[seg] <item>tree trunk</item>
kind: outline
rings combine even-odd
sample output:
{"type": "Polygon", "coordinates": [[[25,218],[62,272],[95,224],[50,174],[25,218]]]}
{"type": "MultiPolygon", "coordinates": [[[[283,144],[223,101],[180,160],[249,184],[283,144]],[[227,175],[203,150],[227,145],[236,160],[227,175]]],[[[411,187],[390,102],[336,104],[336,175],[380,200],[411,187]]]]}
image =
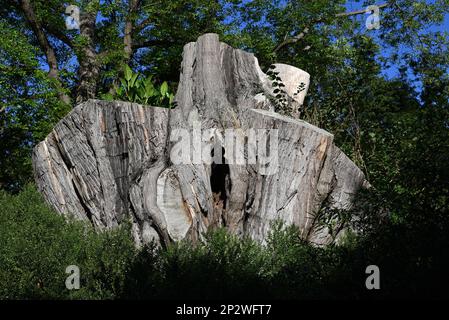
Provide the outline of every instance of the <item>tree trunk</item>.
{"type": "Polygon", "coordinates": [[[130,0],[129,3],[128,14],[126,18],[124,32],[124,45],[125,63],[128,63],[131,58],[132,58],[133,52],[133,42],[132,35],[134,28],[135,18],[134,14],[135,15],[140,5],[141,0],[130,0]]]}
{"type": "Polygon", "coordinates": [[[133,43],[133,33],[135,26],[135,15],[141,3],[141,0],[130,0],[129,3],[128,12],[127,16],[125,20],[124,37],[123,36],[124,52],[123,63],[119,67],[118,73],[117,77],[113,79],[112,84],[109,89],[109,94],[114,95],[116,91],[120,84],[119,80],[124,74],[125,65],[128,65],[133,56],[134,52],[133,43]]]}
{"type": "MultiPolygon", "coordinates": [[[[153,240],[165,243],[182,239],[200,240],[207,229],[222,226],[237,235],[247,235],[259,241],[265,241],[275,220],[298,226],[304,239],[320,245],[327,244],[335,240],[336,232],[322,226],[319,221],[320,209],[324,206],[340,209],[350,208],[354,195],[366,182],[360,169],[333,144],[333,135],[308,123],[274,112],[272,82],[260,69],[256,58],[251,54],[219,42],[217,34],[207,34],[184,47],[182,67],[176,99],[177,107],[171,110],[121,102],[109,102],[90,100],[78,106],[57,125],[47,138],[34,148],[33,163],[37,185],[47,201],[59,212],[90,221],[97,229],[112,228],[130,217],[136,243],[146,243],[153,240]]],[[[300,75],[281,78],[288,88],[296,87],[290,82],[304,79],[302,70],[300,75]]],[[[296,98],[287,89],[287,103],[293,103],[296,98]]],[[[342,230],[342,222],[336,221],[337,231],[342,230]]],[[[284,70],[293,71],[283,64],[284,70]]]]}
{"type": "Polygon", "coordinates": [[[98,84],[100,74],[99,63],[95,49],[95,41],[96,12],[87,11],[80,14],[80,35],[85,44],[81,46],[80,51],[77,55],[79,62],[79,67],[78,72],[79,82],[77,87],[76,102],[78,104],[89,99],[93,99],[96,97],[97,89],[97,82],[98,84]]]}
{"type": "Polygon", "coordinates": [[[45,33],[43,28],[35,13],[33,8],[29,0],[21,0],[20,2],[21,8],[25,15],[27,21],[30,25],[37,39],[40,46],[46,57],[47,63],[49,67],[49,71],[48,76],[56,81],[57,91],[59,99],[65,103],[70,104],[70,97],[63,92],[63,88],[59,76],[58,64],[55,52],[53,48],[50,44],[45,33]]]}

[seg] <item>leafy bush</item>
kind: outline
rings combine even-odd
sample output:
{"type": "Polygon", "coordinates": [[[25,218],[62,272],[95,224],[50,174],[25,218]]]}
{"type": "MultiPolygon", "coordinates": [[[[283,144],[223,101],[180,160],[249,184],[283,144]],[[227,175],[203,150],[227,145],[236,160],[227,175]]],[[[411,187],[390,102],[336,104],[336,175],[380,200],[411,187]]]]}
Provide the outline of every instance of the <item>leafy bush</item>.
{"type": "Polygon", "coordinates": [[[173,106],[173,102],[174,96],[171,92],[167,82],[164,81],[158,88],[153,83],[152,75],[145,78],[139,73],[134,73],[128,65],[125,65],[124,78],[120,78],[121,86],[117,87],[114,95],[108,94],[102,95],[102,98],[106,100],[119,99],[119,100],[135,102],[141,104],[163,107],[170,108],[173,106]]]}
{"type": "Polygon", "coordinates": [[[266,296],[264,278],[262,272],[266,258],[266,254],[262,247],[250,239],[240,239],[223,229],[219,229],[206,234],[204,242],[193,245],[187,242],[182,242],[171,245],[164,251],[160,252],[161,269],[164,274],[164,284],[158,296],[165,297],[191,297],[204,299],[233,297],[237,298],[266,296]]]}
{"type": "Polygon", "coordinates": [[[95,233],[92,227],[82,222],[71,220],[67,221],[61,216],[49,209],[33,186],[27,186],[19,195],[13,196],[0,191],[0,261],[0,299],[63,299],[82,298],[103,299],[112,298],[118,295],[124,281],[126,268],[135,254],[134,244],[130,238],[129,227],[125,226],[114,231],[95,233]],[[65,286],[65,280],[68,276],[65,271],[68,265],[76,265],[80,268],[81,278],[81,290],[68,291],[65,286]]]}
{"type": "Polygon", "coordinates": [[[297,299],[424,297],[443,297],[449,294],[449,279],[447,272],[449,265],[449,243],[448,226],[446,222],[429,220],[426,224],[418,224],[419,228],[390,219],[380,224],[369,220],[370,229],[362,235],[348,237],[344,245],[321,248],[313,246],[301,239],[299,231],[296,227],[285,227],[280,223],[275,223],[264,246],[247,238],[242,239],[222,229],[211,231],[204,235],[204,241],[193,244],[187,241],[170,244],[164,249],[153,244],[137,250],[130,236],[130,225],[125,225],[119,229],[96,233],[90,225],[79,221],[67,220],[49,209],[33,186],[28,186],[16,196],[0,191],[0,293],[0,299],[216,299],[226,298],[297,299]],[[379,265],[381,273],[381,290],[368,291],[365,287],[365,268],[371,264],[379,265]],[[65,288],[66,268],[69,264],[79,266],[81,274],[81,289],[69,291],[65,288]]]}

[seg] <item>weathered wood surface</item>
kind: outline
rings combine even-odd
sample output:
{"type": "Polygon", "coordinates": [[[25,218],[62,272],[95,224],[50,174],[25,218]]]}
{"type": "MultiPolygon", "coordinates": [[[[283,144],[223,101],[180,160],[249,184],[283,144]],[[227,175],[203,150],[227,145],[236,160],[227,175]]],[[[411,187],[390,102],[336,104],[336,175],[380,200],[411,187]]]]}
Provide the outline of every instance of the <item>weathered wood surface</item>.
{"type": "MultiPolygon", "coordinates": [[[[273,93],[269,79],[260,69],[256,58],[251,54],[231,47],[219,41],[216,34],[207,34],[184,47],[182,67],[176,99],[177,107],[171,110],[128,103],[90,100],[74,108],[34,150],[33,159],[36,183],[47,201],[59,212],[88,220],[98,229],[113,228],[128,218],[132,220],[133,234],[138,244],[154,240],[167,243],[185,238],[197,240],[211,227],[224,226],[234,233],[263,241],[273,221],[278,219],[298,226],[304,238],[318,244],[327,244],[333,240],[328,230],[318,225],[316,217],[320,208],[324,205],[334,208],[349,208],[357,191],[366,180],[358,167],[333,144],[333,135],[308,123],[275,113],[269,96],[273,93]],[[205,133],[200,150],[192,147],[190,161],[201,153],[208,154],[213,148],[216,161],[220,156],[218,151],[225,151],[222,157],[227,163],[194,162],[179,163],[172,158],[178,146],[186,144],[185,135],[195,134],[195,129],[205,133]],[[276,132],[276,158],[271,159],[268,172],[258,156],[255,163],[251,161],[251,148],[265,148],[265,154],[273,155],[274,147],[264,145],[261,136],[254,145],[247,141],[250,129],[276,132]],[[243,162],[235,163],[231,159],[236,153],[224,138],[228,129],[239,135],[246,135],[246,148],[242,154],[243,162]]],[[[291,93],[299,78],[308,81],[307,73],[302,73],[281,79],[286,83],[291,103],[302,103],[303,97],[295,97],[291,93]]],[[[285,75],[294,70],[287,67],[285,75]]]]}

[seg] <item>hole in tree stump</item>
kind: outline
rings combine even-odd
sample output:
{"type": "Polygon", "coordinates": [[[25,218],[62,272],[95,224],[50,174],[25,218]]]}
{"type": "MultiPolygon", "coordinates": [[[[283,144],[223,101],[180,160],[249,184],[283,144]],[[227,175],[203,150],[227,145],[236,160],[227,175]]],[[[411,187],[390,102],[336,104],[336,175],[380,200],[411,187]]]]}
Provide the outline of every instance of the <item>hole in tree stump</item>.
{"type": "Polygon", "coordinates": [[[212,191],[214,198],[214,203],[218,206],[220,206],[224,209],[226,209],[227,196],[231,189],[230,170],[229,165],[225,163],[225,149],[221,146],[221,159],[218,153],[216,157],[214,153],[216,147],[212,149],[211,154],[212,158],[214,159],[211,165],[211,171],[210,182],[212,191]]]}

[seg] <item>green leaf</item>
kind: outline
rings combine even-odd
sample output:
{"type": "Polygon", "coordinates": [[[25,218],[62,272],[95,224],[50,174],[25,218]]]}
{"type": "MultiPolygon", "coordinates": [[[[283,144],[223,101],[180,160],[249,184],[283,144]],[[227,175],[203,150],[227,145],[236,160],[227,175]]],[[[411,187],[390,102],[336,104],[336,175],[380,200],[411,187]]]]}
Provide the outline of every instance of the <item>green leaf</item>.
{"type": "Polygon", "coordinates": [[[133,73],[131,69],[128,65],[125,65],[124,75],[126,80],[129,81],[131,80],[133,73]]]}
{"type": "Polygon", "coordinates": [[[140,86],[137,90],[137,94],[141,100],[145,101],[146,98],[148,98],[148,95],[147,97],[146,92],[143,86],[140,86]]]}
{"type": "Polygon", "coordinates": [[[120,87],[116,89],[116,93],[119,98],[123,98],[122,97],[124,93],[124,87],[120,87]]]}
{"type": "Polygon", "coordinates": [[[101,99],[108,101],[112,101],[114,98],[112,94],[108,93],[104,94],[102,94],[101,97],[101,99]]]}
{"type": "Polygon", "coordinates": [[[139,73],[135,73],[134,75],[133,73],[131,80],[130,79],[129,84],[131,88],[135,86],[138,87],[139,87],[139,83],[137,82],[136,84],[136,81],[139,75],[139,73]]]}
{"type": "Polygon", "coordinates": [[[151,77],[150,77],[146,79],[144,83],[146,93],[148,97],[151,97],[156,95],[156,89],[154,87],[153,83],[151,81],[151,77]]]}
{"type": "Polygon", "coordinates": [[[120,78],[120,81],[122,85],[122,88],[127,89],[128,87],[128,85],[127,81],[123,80],[125,79],[120,78]]]}
{"type": "Polygon", "coordinates": [[[166,81],[164,81],[161,86],[160,88],[160,92],[162,96],[162,97],[166,97],[168,92],[168,85],[166,81]]]}

